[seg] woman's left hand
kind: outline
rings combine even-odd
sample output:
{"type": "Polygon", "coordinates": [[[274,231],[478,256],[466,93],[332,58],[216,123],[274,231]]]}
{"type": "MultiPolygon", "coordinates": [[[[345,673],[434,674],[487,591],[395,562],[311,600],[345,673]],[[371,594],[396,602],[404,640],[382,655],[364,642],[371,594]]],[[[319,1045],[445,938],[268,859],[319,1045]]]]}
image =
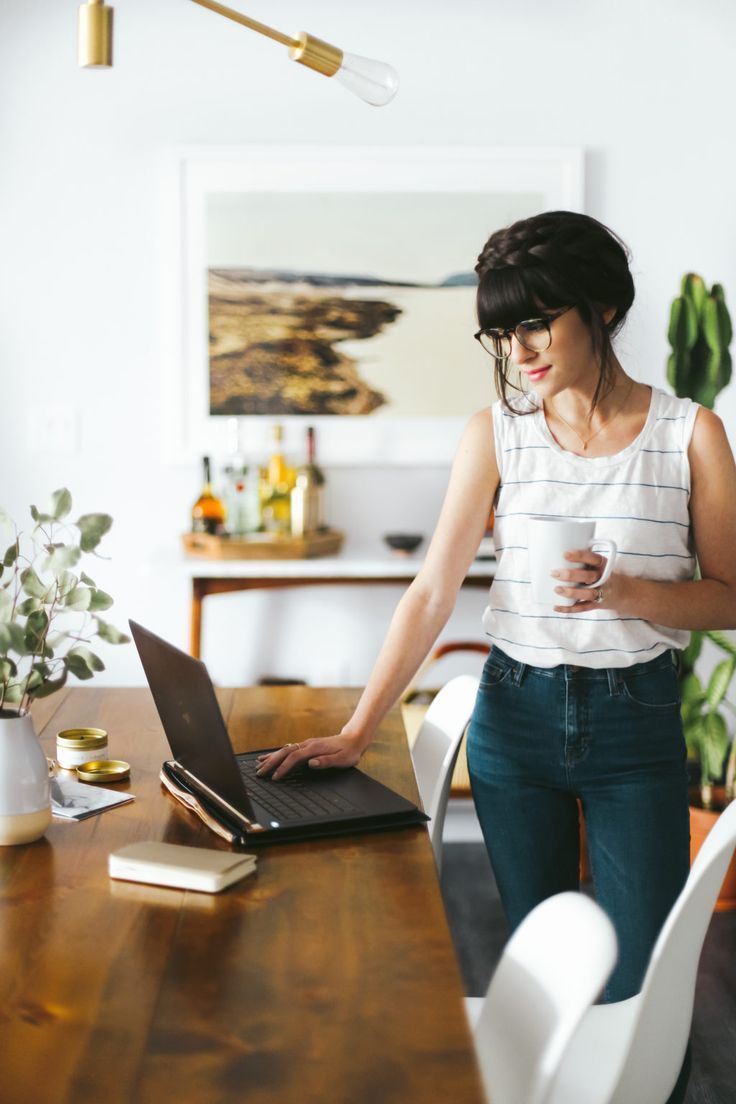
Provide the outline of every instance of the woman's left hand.
{"type": "Polygon", "coordinates": [[[554,606],[555,613],[577,613],[603,609],[616,608],[616,596],[619,586],[620,577],[614,572],[601,587],[590,586],[604,574],[608,559],[599,553],[587,549],[567,551],[564,558],[576,564],[567,569],[553,571],[552,576],[560,582],[554,591],[562,597],[574,599],[574,604],[554,606]],[[587,589],[581,591],[581,585],[587,589]]]}

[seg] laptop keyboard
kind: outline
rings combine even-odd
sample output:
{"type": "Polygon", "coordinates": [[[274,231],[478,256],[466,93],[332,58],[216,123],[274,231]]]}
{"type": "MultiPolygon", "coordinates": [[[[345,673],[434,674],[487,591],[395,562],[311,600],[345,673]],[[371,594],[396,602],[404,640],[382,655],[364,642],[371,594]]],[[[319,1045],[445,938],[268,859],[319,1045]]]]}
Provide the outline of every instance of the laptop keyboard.
{"type": "Polygon", "coordinates": [[[259,778],[256,774],[258,764],[256,759],[238,759],[238,765],[249,794],[272,815],[280,821],[293,821],[314,818],[337,817],[341,814],[359,811],[358,807],[344,797],[326,787],[315,790],[312,783],[299,774],[289,775],[277,782],[259,778]]]}

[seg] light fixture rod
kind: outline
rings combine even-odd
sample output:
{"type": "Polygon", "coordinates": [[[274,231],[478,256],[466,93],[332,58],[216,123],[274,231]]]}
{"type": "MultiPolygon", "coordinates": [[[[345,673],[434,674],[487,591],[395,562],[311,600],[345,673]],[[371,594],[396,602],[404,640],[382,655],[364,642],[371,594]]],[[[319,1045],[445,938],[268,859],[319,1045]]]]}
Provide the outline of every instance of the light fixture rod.
{"type": "Polygon", "coordinates": [[[295,39],[262,23],[244,15],[213,0],[192,0],[210,10],[249,28],[284,45],[294,48],[298,48],[302,45],[299,39],[295,39]]]}

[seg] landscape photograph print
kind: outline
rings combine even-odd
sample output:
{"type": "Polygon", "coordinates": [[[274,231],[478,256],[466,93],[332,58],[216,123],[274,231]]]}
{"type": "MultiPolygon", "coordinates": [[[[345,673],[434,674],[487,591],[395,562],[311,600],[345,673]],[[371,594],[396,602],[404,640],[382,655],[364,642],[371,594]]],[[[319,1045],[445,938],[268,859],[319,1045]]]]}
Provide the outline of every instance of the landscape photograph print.
{"type": "Polygon", "coordinates": [[[208,394],[210,415],[425,417],[457,416],[490,402],[492,383],[486,360],[474,341],[475,251],[488,228],[514,208],[528,206],[528,197],[426,192],[366,193],[215,193],[207,199],[208,394]]]}

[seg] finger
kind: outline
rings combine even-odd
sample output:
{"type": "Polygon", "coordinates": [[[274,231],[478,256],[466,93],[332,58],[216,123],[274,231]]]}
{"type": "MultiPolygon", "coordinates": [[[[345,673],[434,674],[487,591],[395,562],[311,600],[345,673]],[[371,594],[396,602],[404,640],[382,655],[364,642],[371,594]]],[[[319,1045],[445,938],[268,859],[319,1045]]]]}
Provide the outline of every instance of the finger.
{"type": "Polygon", "coordinates": [[[603,571],[608,561],[606,557],[597,552],[583,549],[584,550],[565,552],[565,559],[584,566],[600,575],[603,571]]]}
{"type": "Polygon", "coordinates": [[[554,592],[562,597],[566,597],[572,599],[573,604],[554,608],[557,611],[561,610],[568,613],[573,612],[584,612],[590,609],[600,609],[600,603],[595,602],[591,596],[589,589],[556,587],[554,592]]]}
{"type": "Polygon", "coordinates": [[[317,757],[311,757],[308,761],[309,768],[314,769],[345,768],[355,765],[359,760],[360,756],[350,749],[339,748],[322,752],[317,757]]]}
{"type": "Polygon", "coordinates": [[[318,739],[311,739],[300,744],[290,745],[286,756],[277,767],[272,776],[275,781],[281,779],[298,766],[310,765],[309,760],[315,751],[320,751],[325,741],[318,739]]]}
{"type": "Polygon", "coordinates": [[[259,776],[269,774],[281,765],[299,745],[295,744],[288,744],[270,753],[258,757],[259,765],[255,773],[259,776]]]}
{"type": "Polygon", "coordinates": [[[598,568],[577,569],[557,570],[550,573],[552,577],[569,584],[578,583],[584,586],[588,586],[603,573],[597,569],[598,568]]]}

